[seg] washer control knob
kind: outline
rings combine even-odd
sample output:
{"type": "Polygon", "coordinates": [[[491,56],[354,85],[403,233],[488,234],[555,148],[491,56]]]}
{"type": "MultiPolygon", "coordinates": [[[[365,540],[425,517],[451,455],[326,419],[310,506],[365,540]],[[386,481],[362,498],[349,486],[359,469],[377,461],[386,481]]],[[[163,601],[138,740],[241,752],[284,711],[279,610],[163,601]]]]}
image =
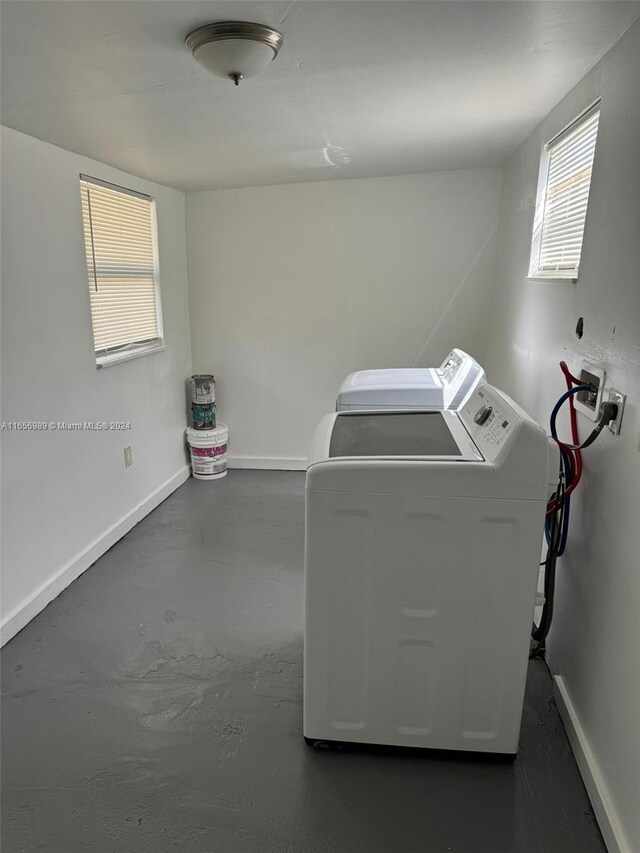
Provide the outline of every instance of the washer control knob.
{"type": "Polygon", "coordinates": [[[474,417],[474,422],[479,425],[484,425],[492,413],[492,406],[488,405],[483,405],[476,413],[474,417]]]}

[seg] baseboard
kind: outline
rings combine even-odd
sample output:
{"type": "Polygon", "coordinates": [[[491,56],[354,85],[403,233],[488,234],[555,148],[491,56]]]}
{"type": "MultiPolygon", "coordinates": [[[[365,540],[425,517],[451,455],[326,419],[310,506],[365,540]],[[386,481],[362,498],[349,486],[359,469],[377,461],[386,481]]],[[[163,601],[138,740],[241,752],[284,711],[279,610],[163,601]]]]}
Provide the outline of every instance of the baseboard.
{"type": "Polygon", "coordinates": [[[586,735],[561,676],[553,675],[554,689],[554,697],[561,716],[577,763],[602,835],[609,853],[635,853],[627,840],[616,809],[586,735]]]}
{"type": "Polygon", "coordinates": [[[3,645],[24,627],[56,597],[141,520],[163,501],[190,476],[190,466],[184,466],[150,495],[60,569],[57,573],[43,584],[30,596],[7,616],[0,629],[0,645],[3,645]]]}
{"type": "Polygon", "coordinates": [[[306,470],[307,464],[307,460],[303,458],[265,457],[258,457],[230,456],[228,459],[228,467],[238,469],[296,470],[294,471],[306,470]]]}

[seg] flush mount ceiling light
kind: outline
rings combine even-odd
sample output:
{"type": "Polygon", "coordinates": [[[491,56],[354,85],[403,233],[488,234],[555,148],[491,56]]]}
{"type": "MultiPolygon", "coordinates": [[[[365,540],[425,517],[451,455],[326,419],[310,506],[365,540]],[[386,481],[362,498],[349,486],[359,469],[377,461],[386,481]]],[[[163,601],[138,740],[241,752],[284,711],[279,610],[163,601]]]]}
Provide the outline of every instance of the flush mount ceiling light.
{"type": "Polygon", "coordinates": [[[258,23],[230,21],[210,24],[196,29],[187,36],[185,44],[197,61],[213,75],[231,79],[237,87],[241,79],[257,75],[267,67],[278,54],[283,42],[283,35],[275,29],[258,23]]]}

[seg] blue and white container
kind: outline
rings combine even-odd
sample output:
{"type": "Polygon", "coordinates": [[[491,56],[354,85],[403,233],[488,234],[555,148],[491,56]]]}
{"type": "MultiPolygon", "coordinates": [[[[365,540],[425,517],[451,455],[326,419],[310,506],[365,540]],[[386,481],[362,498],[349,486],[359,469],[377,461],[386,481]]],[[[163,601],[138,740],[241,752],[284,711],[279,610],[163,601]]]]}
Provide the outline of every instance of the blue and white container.
{"type": "Polygon", "coordinates": [[[200,430],[211,430],[216,428],[216,408],[214,403],[202,404],[192,402],[191,406],[192,422],[193,429],[200,430]]]}

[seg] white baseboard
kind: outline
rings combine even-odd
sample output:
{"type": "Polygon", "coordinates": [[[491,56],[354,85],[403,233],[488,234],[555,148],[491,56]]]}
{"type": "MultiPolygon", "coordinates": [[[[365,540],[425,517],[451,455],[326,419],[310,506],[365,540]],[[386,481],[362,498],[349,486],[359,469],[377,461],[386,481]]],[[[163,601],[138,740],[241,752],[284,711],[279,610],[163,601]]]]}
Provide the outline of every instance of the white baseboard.
{"type": "Polygon", "coordinates": [[[228,467],[237,469],[282,470],[287,470],[302,471],[306,470],[307,462],[306,458],[259,457],[229,456],[228,461],[228,467]]]}
{"type": "Polygon", "coordinates": [[[190,472],[189,466],[184,466],[150,495],[66,564],[8,615],[0,627],[0,645],[3,645],[24,627],[57,596],[121,538],[184,482],[188,479],[190,472]]]}
{"type": "Polygon", "coordinates": [[[577,763],[607,849],[609,853],[635,853],[626,837],[615,806],[574,706],[561,676],[553,675],[554,697],[561,716],[577,763]]]}

